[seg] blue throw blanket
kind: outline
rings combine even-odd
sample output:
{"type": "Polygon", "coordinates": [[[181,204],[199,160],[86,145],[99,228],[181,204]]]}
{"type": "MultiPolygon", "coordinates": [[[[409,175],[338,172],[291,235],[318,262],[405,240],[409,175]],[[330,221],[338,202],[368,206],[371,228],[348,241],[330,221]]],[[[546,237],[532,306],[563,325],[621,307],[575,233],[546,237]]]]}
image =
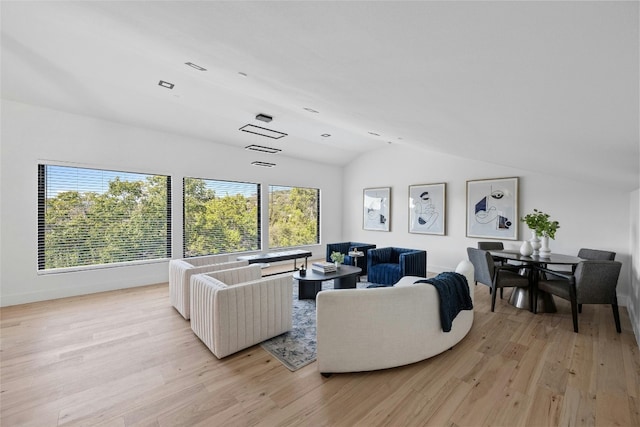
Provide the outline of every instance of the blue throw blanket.
{"type": "Polygon", "coordinates": [[[438,292],[440,303],[440,315],[442,328],[444,332],[450,332],[453,320],[461,310],[472,310],[473,306],[466,277],[456,272],[445,272],[438,274],[435,278],[419,280],[413,283],[428,283],[433,285],[438,292]]]}

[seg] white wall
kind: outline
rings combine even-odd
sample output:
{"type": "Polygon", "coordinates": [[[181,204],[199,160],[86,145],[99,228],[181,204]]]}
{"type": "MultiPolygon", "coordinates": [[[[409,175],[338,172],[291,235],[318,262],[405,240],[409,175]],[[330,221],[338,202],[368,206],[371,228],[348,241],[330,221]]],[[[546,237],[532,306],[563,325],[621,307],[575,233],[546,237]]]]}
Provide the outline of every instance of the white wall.
{"type": "MultiPolygon", "coordinates": [[[[342,168],[291,159],[281,155],[270,156],[207,141],[148,130],[3,100],[1,138],[0,275],[0,305],[4,306],[68,296],[164,282],[168,280],[167,261],[86,271],[54,274],[37,274],[37,164],[42,161],[64,162],[79,166],[171,175],[172,179],[173,210],[172,231],[174,257],[180,257],[182,245],[182,178],[186,176],[262,183],[264,191],[269,184],[321,188],[321,238],[323,242],[341,240],[342,168]],[[249,165],[252,160],[274,161],[278,166],[274,168],[262,168],[249,165]]],[[[317,256],[324,256],[324,245],[308,247],[317,256]]]]}
{"type": "MultiPolygon", "coordinates": [[[[616,251],[624,266],[618,289],[620,303],[628,306],[637,337],[640,329],[639,191],[629,194],[612,189],[451,156],[392,145],[386,149],[364,155],[344,169],[315,163],[296,160],[279,155],[265,158],[277,160],[278,168],[266,169],[249,166],[250,161],[258,159],[254,153],[211,142],[147,130],[2,100],[0,180],[0,302],[3,306],[167,281],[167,262],[60,274],[37,274],[37,163],[46,160],[67,162],[81,166],[118,169],[171,175],[173,182],[173,255],[179,258],[182,245],[181,181],[183,176],[223,179],[320,188],[322,201],[321,242],[355,240],[375,243],[379,246],[399,246],[421,248],[428,250],[428,269],[435,272],[453,268],[466,254],[466,246],[475,246],[478,239],[465,238],[465,205],[466,179],[520,176],[520,215],[537,208],[545,210],[562,223],[556,240],[551,242],[552,251],[574,255],[581,246],[616,251]],[[447,236],[408,234],[408,185],[447,182],[447,236]],[[364,187],[392,186],[391,232],[363,231],[362,226],[362,191],[364,187]]],[[[309,247],[316,256],[324,256],[324,245],[309,247]]],[[[528,229],[520,222],[520,238],[528,238],[528,229]]],[[[505,242],[515,249],[519,242],[505,242]]]]}
{"type": "MultiPolygon", "coordinates": [[[[519,176],[520,217],[536,208],[549,214],[562,225],[549,245],[554,253],[576,254],[581,247],[609,250],[617,253],[616,259],[624,263],[618,287],[621,305],[625,303],[630,293],[631,252],[629,238],[631,227],[629,193],[610,188],[561,179],[497,165],[399,146],[394,144],[385,149],[362,156],[344,170],[344,220],[343,227],[345,239],[377,244],[379,247],[392,246],[426,249],[428,271],[438,272],[454,268],[460,260],[467,257],[466,247],[476,247],[478,239],[465,237],[466,180],[519,176]],[[446,182],[447,236],[442,236],[408,233],[408,185],[446,182]],[[362,230],[362,192],[365,187],[391,187],[391,232],[362,230]]],[[[520,222],[519,239],[530,239],[530,233],[525,224],[520,222]]],[[[521,242],[505,241],[505,247],[519,248],[521,242]]]]}
{"type": "Polygon", "coordinates": [[[639,347],[640,347],[640,190],[636,190],[635,192],[631,193],[630,200],[631,231],[629,236],[632,255],[631,278],[631,282],[627,304],[627,306],[639,347]]]}

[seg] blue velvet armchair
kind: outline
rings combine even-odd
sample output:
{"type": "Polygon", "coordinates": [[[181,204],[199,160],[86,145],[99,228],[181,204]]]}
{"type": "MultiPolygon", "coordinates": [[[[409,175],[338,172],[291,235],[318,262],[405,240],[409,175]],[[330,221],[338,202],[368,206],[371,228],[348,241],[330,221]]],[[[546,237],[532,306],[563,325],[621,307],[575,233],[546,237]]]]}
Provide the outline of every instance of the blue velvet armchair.
{"type": "Polygon", "coordinates": [[[411,249],[391,247],[372,249],[368,251],[367,264],[367,280],[372,283],[391,286],[398,282],[403,276],[413,276],[426,277],[427,269],[427,251],[411,249]]]}
{"type": "Polygon", "coordinates": [[[331,262],[331,258],[330,257],[332,252],[339,252],[345,254],[344,264],[353,265],[353,258],[347,255],[351,251],[362,251],[365,255],[358,261],[358,265],[362,270],[361,275],[367,275],[367,255],[369,250],[376,248],[375,244],[362,243],[356,242],[342,242],[340,243],[331,243],[327,244],[326,255],[326,261],[331,262]]]}

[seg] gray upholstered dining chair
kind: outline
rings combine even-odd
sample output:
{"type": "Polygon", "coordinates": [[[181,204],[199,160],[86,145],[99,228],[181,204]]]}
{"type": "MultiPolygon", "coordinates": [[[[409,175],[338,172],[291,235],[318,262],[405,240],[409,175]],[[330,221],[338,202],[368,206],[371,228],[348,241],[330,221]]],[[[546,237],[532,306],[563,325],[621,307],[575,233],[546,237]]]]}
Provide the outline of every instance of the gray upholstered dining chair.
{"type": "MultiPolygon", "coordinates": [[[[587,260],[608,260],[612,261],[615,260],[616,252],[607,251],[594,249],[581,248],[578,253],[577,257],[587,260]]],[[[571,271],[565,270],[559,270],[554,268],[546,271],[549,273],[554,274],[555,271],[561,274],[569,274],[573,272],[573,268],[571,271]]],[[[541,272],[541,276],[545,277],[547,273],[541,272]]]]}
{"type": "Polygon", "coordinates": [[[482,241],[477,243],[477,247],[478,249],[487,250],[503,250],[504,246],[503,242],[486,241],[482,241]]]}
{"type": "MultiPolygon", "coordinates": [[[[502,299],[502,289],[506,287],[513,287],[530,288],[530,282],[529,277],[523,276],[517,273],[523,268],[522,266],[496,265],[490,253],[484,250],[468,247],[467,251],[469,259],[474,267],[474,280],[490,287],[491,297],[492,297],[491,310],[494,313],[497,290],[500,289],[502,299]]],[[[530,310],[533,310],[533,292],[529,292],[529,300],[530,310]]]]}
{"type": "MultiPolygon", "coordinates": [[[[503,242],[493,241],[481,241],[477,243],[477,248],[480,249],[489,251],[492,250],[504,250],[504,246],[503,242]]],[[[495,265],[502,265],[506,263],[505,261],[497,257],[493,257],[495,265]]],[[[477,281],[476,284],[477,286],[477,281]]]]}
{"type": "MultiPolygon", "coordinates": [[[[574,273],[563,274],[557,271],[552,271],[541,267],[537,268],[542,272],[552,273],[537,280],[536,291],[544,291],[570,301],[572,313],[574,332],[578,333],[578,313],[582,311],[582,304],[611,304],[617,333],[621,332],[619,313],[617,302],[616,288],[622,264],[618,261],[606,260],[587,260],[579,263],[576,268],[574,273]]],[[[536,301],[534,297],[534,313],[538,311],[536,301]]]]}
{"type": "Polygon", "coordinates": [[[608,260],[612,261],[615,260],[616,253],[615,252],[599,250],[583,248],[581,248],[578,253],[578,257],[588,260],[608,260]]]}

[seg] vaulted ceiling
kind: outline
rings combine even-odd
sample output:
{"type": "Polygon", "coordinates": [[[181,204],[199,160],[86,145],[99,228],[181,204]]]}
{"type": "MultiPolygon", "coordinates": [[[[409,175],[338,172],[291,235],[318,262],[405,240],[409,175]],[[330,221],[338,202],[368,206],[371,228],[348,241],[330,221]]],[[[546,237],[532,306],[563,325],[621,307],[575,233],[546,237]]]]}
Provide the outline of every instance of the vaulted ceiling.
{"type": "Polygon", "coordinates": [[[280,154],[256,154],[257,160],[274,161],[279,155],[345,165],[363,152],[393,145],[405,145],[628,190],[639,188],[639,2],[325,2],[192,2],[162,1],[110,2],[90,1],[1,2],[2,98],[241,147],[254,144],[281,149],[280,154]],[[282,139],[270,139],[238,130],[247,123],[287,133],[282,139]],[[254,119],[260,112],[274,117],[268,124],[254,119]],[[172,89],[159,86],[160,79],[174,85],[172,89]]]}

